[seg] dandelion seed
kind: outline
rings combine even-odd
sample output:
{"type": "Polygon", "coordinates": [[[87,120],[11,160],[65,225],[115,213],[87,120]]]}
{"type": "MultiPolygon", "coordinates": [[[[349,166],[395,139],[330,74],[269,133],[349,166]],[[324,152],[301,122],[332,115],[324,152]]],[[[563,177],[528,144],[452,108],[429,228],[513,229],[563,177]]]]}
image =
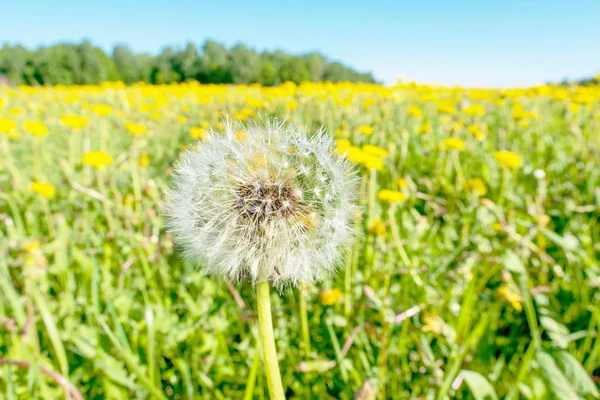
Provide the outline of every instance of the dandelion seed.
{"type": "Polygon", "coordinates": [[[334,154],[334,144],[322,131],[310,136],[300,125],[273,122],[262,125],[253,125],[244,130],[245,141],[237,140],[238,125],[228,124],[222,136],[211,130],[204,140],[183,155],[176,168],[173,191],[168,202],[169,226],[187,256],[201,260],[203,272],[236,280],[246,277],[254,283],[267,281],[279,288],[314,282],[335,269],[341,257],[343,247],[352,237],[351,223],[354,215],[355,178],[348,162],[334,154]]]}

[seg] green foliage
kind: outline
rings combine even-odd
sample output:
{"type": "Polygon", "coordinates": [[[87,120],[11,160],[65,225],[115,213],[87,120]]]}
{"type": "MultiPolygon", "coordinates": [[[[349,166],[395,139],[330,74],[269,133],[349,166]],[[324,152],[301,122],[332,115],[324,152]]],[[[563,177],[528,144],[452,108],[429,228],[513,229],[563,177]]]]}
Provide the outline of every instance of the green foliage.
{"type": "MultiPolygon", "coordinates": [[[[88,399],[267,399],[264,371],[257,354],[255,292],[246,282],[234,286],[199,274],[193,262],[184,262],[164,227],[162,205],[179,148],[193,143],[190,127],[219,126],[221,116],[283,115],[301,119],[314,130],[321,125],[356,146],[375,145],[389,152],[381,171],[360,169],[363,218],[356,224],[360,232],[338,274],[313,287],[272,295],[273,324],[287,398],[350,399],[358,392],[377,392],[377,399],[597,399],[600,374],[600,190],[599,101],[574,113],[567,111],[572,99],[559,100],[547,95],[471,92],[449,89],[310,84],[292,88],[220,87],[187,84],[169,87],[54,89],[38,88],[0,89],[0,118],[15,120],[19,136],[0,135],[0,391],[6,399],[64,399],[66,389],[42,371],[59,373],[88,399]],[[81,154],[89,150],[105,150],[115,161],[100,171],[81,163],[81,154]],[[493,155],[498,149],[509,149],[521,155],[524,165],[512,170],[500,167],[493,155]],[[50,134],[44,137],[31,136],[21,126],[34,118],[46,122],[50,134]],[[64,114],[90,117],[89,126],[76,132],[59,121],[64,114]],[[29,190],[32,181],[52,182],[57,194],[49,200],[29,190]],[[402,190],[407,201],[390,205],[376,196],[381,189],[402,190]],[[536,114],[527,125],[513,117],[513,107],[517,103],[536,114]],[[448,137],[461,137],[466,143],[462,152],[439,146],[448,137]],[[440,114],[431,95],[456,105],[455,114],[440,114]],[[145,125],[147,132],[134,137],[125,129],[126,120],[145,125]],[[88,107],[106,103],[114,109],[111,115],[97,116],[88,107]],[[468,116],[463,110],[468,103],[484,106],[484,115],[468,116]],[[474,124],[485,125],[487,136],[477,139],[467,129],[474,124]],[[464,183],[478,177],[487,190],[479,194],[464,183]],[[380,220],[385,232],[378,237],[369,233],[373,220],[380,220]],[[323,289],[334,289],[343,296],[324,302],[323,289]],[[410,114],[410,106],[421,108],[423,117],[410,114]],[[371,135],[359,133],[364,125],[374,127],[371,135]],[[431,124],[428,133],[418,133],[424,123],[431,124]],[[139,164],[141,155],[149,157],[149,164],[139,164]],[[76,93],[77,100],[61,101],[76,93]]],[[[192,49],[180,57],[174,73],[179,75],[194,67],[227,73],[230,59],[222,46],[209,41],[202,52],[211,58],[197,59],[192,49]]],[[[262,61],[262,74],[271,78],[287,60],[285,54],[275,51],[262,61]]],[[[136,57],[119,47],[119,66],[136,57]]],[[[58,51],[69,66],[69,46],[58,51]]],[[[138,80],[137,69],[131,69],[129,79],[138,80]]]]}
{"type": "Polygon", "coordinates": [[[305,81],[339,81],[375,83],[372,73],[360,73],[337,62],[330,62],[321,54],[290,55],[280,51],[260,53],[242,44],[238,44],[229,49],[217,42],[208,39],[200,49],[190,42],[182,50],[166,46],[158,55],[135,54],[126,45],[116,45],[110,55],[86,40],[80,44],[63,43],[30,51],[21,46],[4,45],[0,50],[0,75],[5,75],[14,85],[96,84],[108,81],[120,81],[130,84],[140,81],[154,84],[175,83],[194,80],[204,83],[225,83],[242,84],[259,83],[266,86],[279,84],[289,80],[298,83],[305,81]]]}

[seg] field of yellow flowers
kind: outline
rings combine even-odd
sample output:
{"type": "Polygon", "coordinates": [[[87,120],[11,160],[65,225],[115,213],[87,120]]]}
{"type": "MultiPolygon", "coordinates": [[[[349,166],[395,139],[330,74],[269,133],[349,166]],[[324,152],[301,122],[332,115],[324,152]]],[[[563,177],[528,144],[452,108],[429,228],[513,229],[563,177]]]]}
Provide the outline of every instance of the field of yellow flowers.
{"type": "Polygon", "coordinates": [[[364,213],[356,228],[363,232],[351,248],[339,274],[319,285],[275,296],[273,307],[276,339],[288,398],[359,399],[599,399],[600,355],[600,86],[547,86],[510,90],[475,90],[400,83],[395,86],[313,83],[275,87],[184,84],[159,86],[108,83],[99,86],[0,88],[0,394],[7,399],[147,399],[268,399],[257,345],[253,289],[247,284],[234,285],[201,276],[193,264],[182,261],[164,227],[163,202],[178,151],[205,136],[208,129],[223,130],[225,118],[249,121],[277,116],[298,119],[316,131],[322,125],[337,139],[337,150],[355,164],[361,176],[361,203],[364,213]]]}

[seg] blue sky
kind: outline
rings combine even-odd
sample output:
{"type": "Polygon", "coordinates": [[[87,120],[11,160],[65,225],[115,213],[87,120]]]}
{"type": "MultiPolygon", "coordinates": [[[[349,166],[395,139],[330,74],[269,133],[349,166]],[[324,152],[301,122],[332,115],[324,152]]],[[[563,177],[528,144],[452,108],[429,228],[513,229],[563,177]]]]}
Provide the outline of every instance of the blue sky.
{"type": "Polygon", "coordinates": [[[428,0],[398,1],[250,1],[119,1],[11,1],[5,0],[0,3],[0,42],[20,43],[32,48],[65,40],[76,41],[87,38],[106,49],[111,49],[115,43],[127,43],[136,51],[158,52],[162,46],[169,44],[183,46],[188,40],[198,44],[211,37],[228,45],[242,42],[259,50],[280,48],[290,52],[299,53],[316,50],[361,70],[369,70],[386,83],[394,83],[399,76],[404,80],[451,85],[498,87],[521,86],[559,80],[565,77],[575,78],[589,76],[600,72],[600,0],[581,1],[571,0],[460,0],[434,1],[428,0]]]}

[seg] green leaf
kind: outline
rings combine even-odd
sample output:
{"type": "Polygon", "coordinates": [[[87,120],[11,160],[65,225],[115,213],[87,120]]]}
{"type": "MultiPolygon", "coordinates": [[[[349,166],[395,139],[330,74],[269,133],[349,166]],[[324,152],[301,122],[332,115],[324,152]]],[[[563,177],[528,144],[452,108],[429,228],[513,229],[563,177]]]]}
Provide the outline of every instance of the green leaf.
{"type": "Polygon", "coordinates": [[[482,375],[474,371],[466,370],[462,370],[460,373],[470,390],[476,400],[497,400],[498,398],[494,389],[490,382],[482,375]]]}
{"type": "Polygon", "coordinates": [[[572,355],[566,351],[552,351],[552,355],[557,364],[578,394],[582,396],[591,396],[596,399],[600,398],[600,394],[594,382],[577,359],[572,355]]]}
{"type": "Polygon", "coordinates": [[[570,384],[569,381],[558,367],[552,356],[543,350],[538,350],[536,356],[536,360],[539,366],[543,378],[553,394],[560,400],[579,400],[577,393],[570,384]]]}

